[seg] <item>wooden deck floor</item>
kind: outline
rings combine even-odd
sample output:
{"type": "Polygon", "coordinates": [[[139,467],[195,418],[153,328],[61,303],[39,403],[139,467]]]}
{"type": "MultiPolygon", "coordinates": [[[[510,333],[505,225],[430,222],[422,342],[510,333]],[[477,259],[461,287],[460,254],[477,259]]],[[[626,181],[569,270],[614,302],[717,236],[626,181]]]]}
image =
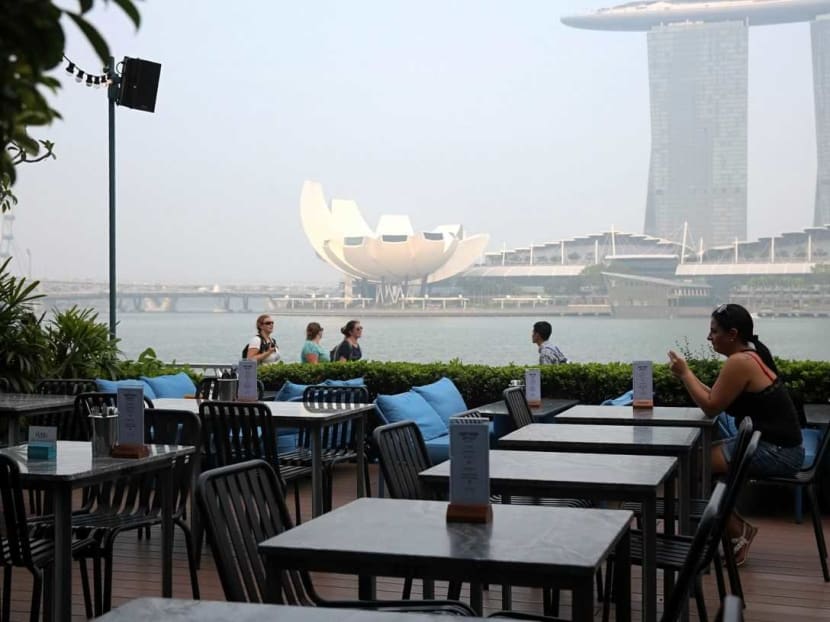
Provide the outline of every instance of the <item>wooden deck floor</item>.
{"type": "MultiPolygon", "coordinates": [[[[748,513],[760,531],[753,545],[750,559],[741,572],[747,603],[745,619],[749,621],[825,622],[830,619],[830,585],[822,580],[812,527],[808,517],[804,524],[798,525],[785,513],[775,516],[756,512],[748,513]]],[[[113,600],[115,606],[139,596],[160,596],[160,538],[157,530],[150,541],[138,541],[134,533],[124,534],[117,542],[113,600]]],[[[357,579],[350,576],[314,574],[315,585],[323,597],[334,599],[355,599],[357,594],[357,579]]],[[[27,571],[15,568],[12,595],[12,620],[28,620],[31,581],[27,571]]],[[[225,600],[210,553],[206,548],[199,576],[202,599],[225,600]]],[[[178,598],[191,598],[183,540],[179,537],[175,541],[173,595],[178,598]]],[[[335,506],[342,505],[354,498],[354,468],[346,464],[339,470],[335,486],[335,506]]],[[[516,588],[513,592],[514,609],[530,612],[541,612],[541,594],[539,590],[516,588]]],[[[378,598],[400,598],[401,581],[394,579],[378,579],[378,598]]],[[[73,619],[84,620],[81,590],[76,565],[73,569],[73,619]]],[[[707,576],[704,580],[710,616],[716,610],[718,601],[713,576],[707,576]]],[[[484,594],[487,612],[501,609],[501,593],[496,585],[484,594]]],[[[639,619],[639,570],[633,569],[633,602],[635,619],[639,619]]],[[[304,489],[304,516],[310,516],[310,489],[304,489]]],[[[568,593],[563,593],[562,616],[567,618],[570,614],[568,593]]],[[[830,537],[830,520],[824,518],[825,533],[830,537]]],[[[793,504],[781,502],[783,508],[790,509],[793,504]]],[[[443,586],[439,583],[437,593],[444,594],[443,586]]],[[[597,621],[601,610],[597,604],[597,621]]],[[[692,607],[692,619],[697,619],[692,607]]],[[[416,581],[415,592],[420,588],[416,581]]]]}

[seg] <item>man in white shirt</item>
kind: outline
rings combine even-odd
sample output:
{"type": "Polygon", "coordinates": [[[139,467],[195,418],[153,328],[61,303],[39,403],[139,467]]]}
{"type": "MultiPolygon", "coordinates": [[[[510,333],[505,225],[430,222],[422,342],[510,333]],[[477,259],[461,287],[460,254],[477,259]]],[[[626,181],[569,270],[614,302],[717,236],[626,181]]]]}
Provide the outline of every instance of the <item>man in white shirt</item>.
{"type": "Polygon", "coordinates": [[[552,327],[550,323],[546,321],[541,321],[534,324],[532,334],[532,342],[538,346],[539,360],[539,365],[567,363],[567,359],[558,347],[548,342],[552,333],[552,327]]]}

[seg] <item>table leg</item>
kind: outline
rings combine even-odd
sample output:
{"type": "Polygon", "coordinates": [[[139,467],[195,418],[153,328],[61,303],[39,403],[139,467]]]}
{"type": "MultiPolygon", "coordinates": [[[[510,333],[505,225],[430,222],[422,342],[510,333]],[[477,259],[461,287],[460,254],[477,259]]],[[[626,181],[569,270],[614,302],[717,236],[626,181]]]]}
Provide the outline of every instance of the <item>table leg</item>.
{"type": "Polygon", "coordinates": [[[366,575],[359,575],[358,580],[358,589],[359,591],[358,596],[359,600],[376,600],[376,582],[374,576],[366,575]]]}
{"type": "Polygon", "coordinates": [[[173,502],[172,487],[172,462],[171,469],[167,471],[162,471],[156,479],[162,496],[161,503],[162,514],[161,531],[162,582],[162,597],[167,598],[172,598],[172,565],[173,535],[172,506],[173,502]]]}
{"type": "Polygon", "coordinates": [[[366,467],[364,445],[366,422],[366,413],[362,413],[356,420],[356,438],[357,468],[357,497],[360,498],[366,496],[364,474],[366,467]]]}
{"type": "Polygon", "coordinates": [[[54,490],[53,496],[55,523],[54,533],[55,541],[55,558],[53,571],[54,575],[51,607],[52,619],[57,622],[71,619],[72,556],[71,551],[72,534],[71,529],[71,488],[61,486],[54,490]]]}
{"type": "Polygon", "coordinates": [[[283,568],[279,565],[277,556],[264,556],[264,561],[266,577],[265,591],[263,597],[265,603],[274,604],[284,604],[282,589],[282,578],[283,568]]]}
{"type": "Polygon", "coordinates": [[[701,455],[702,466],[701,470],[702,474],[702,498],[708,498],[711,492],[711,458],[712,436],[712,427],[704,427],[702,430],[702,457],[701,455]]]}
{"type": "Polygon", "coordinates": [[[581,582],[580,585],[572,590],[572,620],[575,622],[592,622],[594,618],[593,581],[593,575],[589,578],[581,582]]]}
{"type": "MultiPolygon", "coordinates": [[[[678,468],[664,484],[664,525],[663,530],[664,534],[672,535],[677,533],[675,515],[675,491],[677,478],[681,475],[678,468]]],[[[675,582],[675,575],[673,571],[663,569],[663,588],[664,600],[673,591],[675,582]]]]}
{"type": "Polygon", "coordinates": [[[656,589],[657,579],[656,556],[656,496],[650,496],[642,502],[643,540],[642,596],[642,613],[644,622],[656,622],[656,589]]]}
{"type": "Polygon", "coordinates": [[[690,535],[691,478],[690,461],[690,453],[684,453],[679,456],[678,476],[679,500],[679,534],[690,535]]]}
{"type": "MultiPolygon", "coordinates": [[[[616,596],[616,622],[630,622],[631,616],[631,580],[630,541],[630,530],[627,530],[618,543],[615,551],[614,584],[613,590],[616,596]]],[[[605,598],[610,598],[611,586],[607,585],[605,598]]]]}
{"type": "Polygon", "coordinates": [[[312,517],[320,516],[323,512],[323,489],[322,480],[323,474],[321,450],[322,452],[322,430],[320,426],[313,426],[310,431],[310,435],[312,455],[312,517]]]}

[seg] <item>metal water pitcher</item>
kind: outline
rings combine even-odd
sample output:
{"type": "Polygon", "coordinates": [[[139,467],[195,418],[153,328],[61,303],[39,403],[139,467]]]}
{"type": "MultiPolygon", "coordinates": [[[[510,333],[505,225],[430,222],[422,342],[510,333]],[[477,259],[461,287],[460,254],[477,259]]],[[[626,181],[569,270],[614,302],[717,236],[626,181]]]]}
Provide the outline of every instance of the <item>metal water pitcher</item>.
{"type": "Polygon", "coordinates": [[[89,416],[91,422],[92,432],[92,453],[93,457],[109,457],[112,449],[118,441],[118,412],[116,408],[112,407],[107,407],[92,410],[89,416]]]}

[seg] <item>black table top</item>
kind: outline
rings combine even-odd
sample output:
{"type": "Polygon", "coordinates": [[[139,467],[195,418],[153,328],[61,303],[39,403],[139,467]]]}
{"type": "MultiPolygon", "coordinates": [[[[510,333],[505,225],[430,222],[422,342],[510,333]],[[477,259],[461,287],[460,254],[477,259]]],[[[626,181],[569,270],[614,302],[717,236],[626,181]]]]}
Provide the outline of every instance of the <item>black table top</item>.
{"type": "MultiPolygon", "coordinates": [[[[305,425],[325,425],[346,419],[354,418],[358,415],[374,410],[374,404],[353,404],[347,405],[335,404],[312,405],[301,402],[285,402],[263,401],[258,403],[265,405],[269,410],[273,418],[278,420],[280,424],[305,425]]],[[[187,410],[194,413],[199,413],[199,405],[207,400],[169,398],[159,398],[153,400],[154,407],[164,409],[187,410]]]]}
{"type": "Polygon", "coordinates": [[[827,426],[830,422],[830,403],[825,404],[804,404],[804,408],[805,416],[808,426],[819,427],[827,426]]]}
{"type": "Polygon", "coordinates": [[[361,498],[259,544],[260,552],[277,560],[286,568],[379,575],[493,581],[499,578],[518,585],[539,586],[552,576],[569,577],[591,575],[628,528],[631,512],[618,510],[494,505],[492,524],[446,523],[447,502],[361,498]]]}
{"type": "Polygon", "coordinates": [[[616,453],[654,455],[663,452],[674,454],[691,450],[700,436],[700,430],[695,428],[647,426],[623,426],[568,424],[531,424],[514,431],[499,440],[499,447],[505,449],[549,451],[591,451],[597,453],[616,453]]]}
{"type": "Polygon", "coordinates": [[[704,427],[711,427],[715,425],[715,418],[710,418],[697,407],[655,407],[651,409],[636,409],[626,406],[577,405],[556,416],[556,421],[561,423],[637,425],[666,426],[704,427]]]}
{"type": "Polygon", "coordinates": [[[60,483],[86,482],[106,478],[112,474],[133,470],[141,470],[155,465],[167,463],[173,458],[190,454],[194,452],[193,446],[163,445],[149,445],[151,455],[136,459],[125,459],[106,457],[93,457],[91,443],[72,441],[57,441],[57,457],[53,460],[28,460],[26,444],[0,449],[0,454],[13,458],[19,466],[21,482],[28,485],[35,484],[52,485],[60,483]]]}
{"type": "MultiPolygon", "coordinates": [[[[535,418],[540,418],[560,413],[580,403],[578,400],[571,399],[551,398],[542,398],[542,402],[540,406],[530,407],[531,413],[535,418]]],[[[480,414],[491,418],[495,416],[505,416],[509,414],[504,399],[493,403],[486,404],[475,409],[480,414]]]]}
{"type": "MultiPolygon", "coordinates": [[[[581,490],[589,489],[596,492],[653,491],[676,469],[677,461],[675,457],[580,453],[523,451],[491,450],[489,456],[490,484],[493,492],[535,489],[542,492],[555,484],[558,489],[570,487],[581,490]]],[[[447,486],[449,480],[450,461],[445,461],[420,473],[420,477],[426,484],[447,486]]]]}
{"type": "Polygon", "coordinates": [[[117,607],[98,619],[102,622],[159,622],[163,620],[171,622],[226,622],[230,620],[237,622],[260,622],[264,620],[283,622],[447,622],[446,616],[421,613],[382,612],[359,609],[343,609],[323,607],[302,607],[248,603],[199,601],[156,598],[139,598],[117,607]]]}
{"type": "Polygon", "coordinates": [[[38,413],[47,412],[51,410],[71,409],[74,405],[74,396],[58,395],[24,394],[16,393],[0,393],[0,415],[25,415],[33,412],[38,413]]]}

